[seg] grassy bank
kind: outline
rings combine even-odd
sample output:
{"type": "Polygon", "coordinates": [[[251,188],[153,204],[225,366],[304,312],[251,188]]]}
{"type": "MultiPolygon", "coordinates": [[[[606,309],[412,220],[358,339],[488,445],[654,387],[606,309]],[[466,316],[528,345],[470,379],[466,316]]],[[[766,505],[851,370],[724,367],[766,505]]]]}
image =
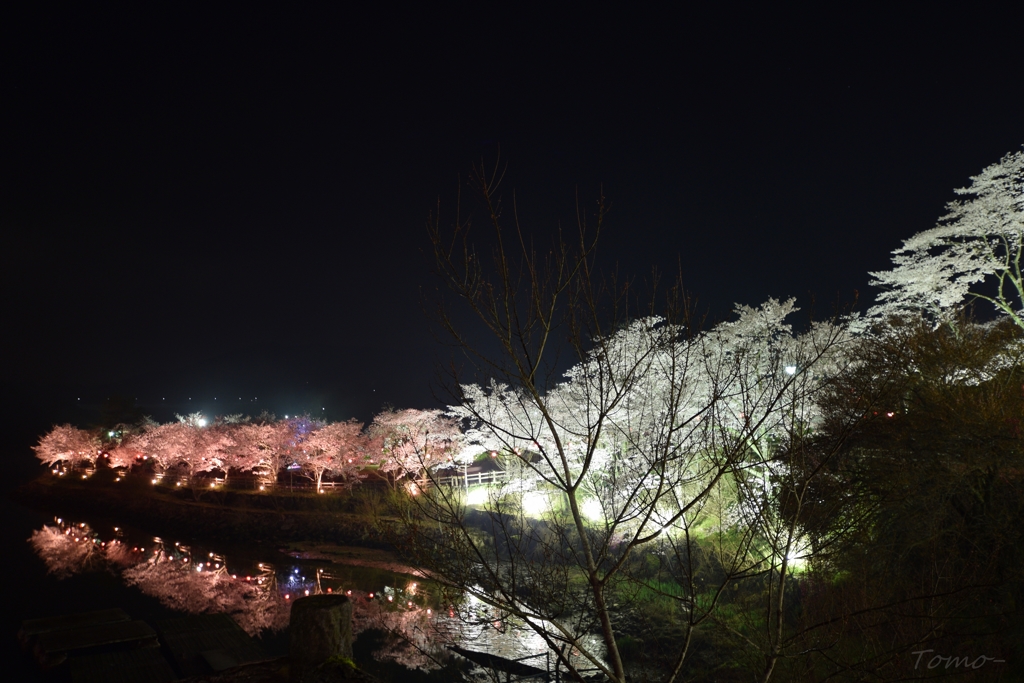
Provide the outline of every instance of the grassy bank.
{"type": "Polygon", "coordinates": [[[374,529],[371,517],[363,512],[367,497],[374,495],[373,491],[329,494],[227,490],[196,492],[189,489],[153,485],[145,477],[129,477],[117,482],[112,472],[101,471],[86,480],[44,475],[21,486],[12,493],[12,499],[24,505],[49,512],[88,513],[130,519],[136,524],[158,528],[167,534],[196,539],[242,542],[286,543],[308,541],[389,549],[374,529]]]}

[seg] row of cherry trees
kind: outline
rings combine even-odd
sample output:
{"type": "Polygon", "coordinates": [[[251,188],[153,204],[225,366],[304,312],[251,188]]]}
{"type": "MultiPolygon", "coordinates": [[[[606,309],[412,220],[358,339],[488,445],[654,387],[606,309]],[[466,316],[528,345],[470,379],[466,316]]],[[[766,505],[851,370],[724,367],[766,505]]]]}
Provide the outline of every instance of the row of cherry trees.
{"type": "Polygon", "coordinates": [[[80,429],[67,424],[54,427],[34,448],[37,457],[49,467],[88,465],[102,459],[114,468],[129,468],[149,461],[158,472],[172,472],[189,477],[208,472],[248,472],[271,481],[285,468],[296,468],[320,489],[325,477],[352,484],[358,471],[373,467],[393,481],[418,474],[425,465],[452,465],[459,434],[454,422],[437,411],[408,409],[382,411],[368,427],[355,420],[330,423],[303,416],[280,420],[270,418],[254,420],[231,415],[208,424],[201,414],[180,415],[175,422],[160,424],[150,421],[138,426],[107,432],[80,429]]]}

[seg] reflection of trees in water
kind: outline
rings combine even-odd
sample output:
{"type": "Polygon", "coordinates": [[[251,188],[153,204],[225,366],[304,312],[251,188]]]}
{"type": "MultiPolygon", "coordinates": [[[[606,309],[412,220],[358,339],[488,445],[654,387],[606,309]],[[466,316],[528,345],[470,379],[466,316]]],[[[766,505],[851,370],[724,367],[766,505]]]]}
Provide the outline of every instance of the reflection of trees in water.
{"type": "MultiPolygon", "coordinates": [[[[47,566],[49,573],[60,579],[88,571],[110,571],[171,609],[188,613],[228,613],[249,635],[284,629],[288,625],[291,603],[301,596],[325,593],[344,593],[353,602],[352,631],[354,636],[372,630],[385,634],[374,657],[418,670],[438,669],[448,658],[447,645],[457,644],[513,659],[545,651],[543,641],[472,597],[442,596],[412,580],[399,585],[370,590],[356,589],[357,578],[337,567],[317,568],[290,567],[282,570],[269,563],[256,563],[248,573],[229,570],[225,556],[152,537],[145,546],[126,540],[122,530],[115,528],[113,537],[104,540],[89,524],[58,521],[33,532],[29,542],[47,566]]],[[[544,660],[540,657],[527,662],[543,668],[544,660]]]]}
{"type": "Polygon", "coordinates": [[[228,613],[251,636],[265,630],[277,631],[288,625],[290,604],[278,598],[269,582],[259,583],[231,577],[223,565],[217,569],[209,570],[201,563],[191,563],[188,557],[179,558],[170,553],[158,552],[147,560],[125,570],[122,575],[127,583],[158,599],[169,608],[189,613],[228,613]]]}
{"type": "Polygon", "coordinates": [[[69,526],[65,528],[46,526],[33,532],[29,540],[36,552],[45,562],[49,573],[62,580],[82,571],[102,568],[106,565],[105,556],[105,546],[100,546],[96,543],[90,528],[83,524],[79,527],[69,526]]]}
{"type": "MultiPolygon", "coordinates": [[[[347,591],[354,601],[353,632],[358,633],[373,629],[385,632],[381,647],[375,652],[376,659],[396,662],[410,668],[428,670],[440,668],[449,657],[447,646],[457,644],[470,649],[524,662],[542,669],[555,664],[554,658],[548,658],[549,646],[535,631],[522,622],[483,603],[472,595],[428,595],[413,581],[404,588],[388,587],[376,595],[347,591]],[[437,611],[436,604],[448,605],[437,611]]],[[[567,648],[564,655],[582,671],[591,668],[582,658],[582,653],[573,648],[567,648]]],[[[584,635],[579,639],[603,657],[603,649],[595,635],[584,635]]]]}
{"type": "Polygon", "coordinates": [[[263,630],[278,631],[288,626],[290,602],[278,594],[276,576],[272,566],[260,564],[255,575],[238,576],[229,573],[224,558],[212,552],[200,559],[193,559],[191,549],[182,544],[166,545],[161,538],[153,538],[149,548],[131,544],[120,537],[120,529],[115,528],[115,538],[104,540],[86,523],[69,524],[58,518],[56,526],[45,525],[33,533],[29,541],[46,564],[49,573],[60,579],[82,572],[105,570],[120,573],[125,582],[158,599],[169,608],[189,613],[228,613],[251,636],[263,630]]]}
{"type": "Polygon", "coordinates": [[[303,569],[295,566],[281,572],[270,563],[257,563],[250,573],[230,572],[225,557],[154,537],[145,545],[133,545],[117,527],[112,538],[105,540],[89,525],[56,519],[56,525],[47,525],[33,532],[29,542],[47,566],[49,573],[60,579],[88,571],[108,571],[121,575],[125,582],[158,599],[169,608],[188,613],[229,613],[248,634],[280,630],[288,626],[291,603],[299,597],[323,593],[344,593],[353,603],[353,636],[373,628],[386,633],[382,647],[374,654],[378,659],[396,662],[410,668],[433,669],[448,656],[444,647],[453,641],[452,619],[437,614],[434,596],[412,581],[402,587],[385,587],[381,590],[358,590],[353,577],[339,575],[329,568],[303,569]]]}
{"type": "MultiPolygon", "coordinates": [[[[442,616],[449,641],[478,652],[486,653],[521,662],[541,669],[554,668],[557,664],[552,648],[537,631],[522,620],[482,601],[471,592],[453,599],[447,613],[442,616]]],[[[578,671],[594,671],[593,666],[576,647],[565,644],[562,648],[562,653],[578,671]]],[[[603,662],[606,654],[598,636],[584,633],[577,636],[576,640],[587,648],[603,662]]],[[[549,623],[541,621],[537,624],[542,628],[553,627],[549,623]]]]}
{"type": "Polygon", "coordinates": [[[353,633],[357,634],[372,629],[382,630],[385,634],[381,647],[375,652],[375,658],[381,661],[392,661],[412,669],[429,670],[439,668],[446,657],[445,643],[437,638],[434,627],[437,622],[431,622],[423,610],[389,610],[371,602],[356,601],[353,613],[353,633]]]}

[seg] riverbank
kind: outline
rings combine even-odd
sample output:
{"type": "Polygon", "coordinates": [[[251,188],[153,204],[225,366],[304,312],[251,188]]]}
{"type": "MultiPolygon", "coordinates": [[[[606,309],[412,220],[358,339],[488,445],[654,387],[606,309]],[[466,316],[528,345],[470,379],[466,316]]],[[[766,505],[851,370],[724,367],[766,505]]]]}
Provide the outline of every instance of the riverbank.
{"type": "Polygon", "coordinates": [[[333,546],[355,546],[379,550],[393,551],[376,530],[369,514],[352,511],[354,501],[344,493],[327,495],[230,491],[209,491],[197,496],[191,491],[152,485],[140,477],[117,481],[111,476],[108,481],[98,474],[85,480],[44,475],[20,486],[11,493],[11,498],[18,503],[37,510],[97,514],[124,520],[136,525],[160,527],[166,534],[201,540],[284,545],[292,543],[315,543],[333,546]]]}

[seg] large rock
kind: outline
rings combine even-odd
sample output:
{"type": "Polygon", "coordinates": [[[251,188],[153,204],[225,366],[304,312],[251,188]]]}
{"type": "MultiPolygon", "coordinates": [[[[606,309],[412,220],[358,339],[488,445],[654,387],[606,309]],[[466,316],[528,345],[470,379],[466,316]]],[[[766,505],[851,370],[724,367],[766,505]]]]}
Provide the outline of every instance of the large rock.
{"type": "Polygon", "coordinates": [[[298,599],[292,605],[290,619],[290,656],[289,669],[292,682],[310,681],[318,667],[331,658],[345,658],[351,660],[352,648],[351,618],[353,605],[346,596],[322,594],[298,599]]]}

